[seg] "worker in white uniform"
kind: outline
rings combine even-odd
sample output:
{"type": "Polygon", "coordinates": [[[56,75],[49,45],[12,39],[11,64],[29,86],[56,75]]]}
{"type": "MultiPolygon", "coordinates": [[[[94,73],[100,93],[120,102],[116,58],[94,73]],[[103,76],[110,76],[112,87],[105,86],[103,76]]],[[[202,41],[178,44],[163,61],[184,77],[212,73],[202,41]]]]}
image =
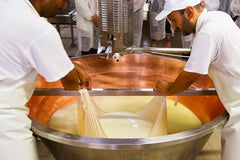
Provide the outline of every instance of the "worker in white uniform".
{"type": "Polygon", "coordinates": [[[240,27],[240,0],[232,0],[230,7],[230,9],[232,13],[234,18],[232,19],[235,19],[235,23],[239,26],[237,27],[240,27]]]}
{"type": "Polygon", "coordinates": [[[0,121],[1,125],[0,130],[0,160],[38,160],[38,156],[36,148],[36,143],[31,131],[30,132],[31,121],[28,117],[29,110],[25,105],[31,97],[36,85],[36,77],[39,72],[47,81],[52,82],[61,79],[64,88],[70,90],[77,90],[82,88],[80,87],[88,88],[91,84],[91,79],[82,69],[75,67],[68,57],[62,44],[59,34],[55,28],[43,18],[40,16],[48,17],[52,16],[61,8],[66,6],[66,1],[62,0],[2,0],[0,3],[0,17],[1,21],[0,30],[0,87],[0,121]]]}
{"type": "Polygon", "coordinates": [[[133,22],[133,31],[134,36],[133,39],[134,37],[133,43],[134,47],[139,47],[141,46],[142,30],[143,24],[144,10],[144,6],[145,0],[134,0],[134,5],[133,22]]]}
{"type": "MultiPolygon", "coordinates": [[[[157,21],[155,18],[163,9],[164,8],[165,0],[151,0],[150,3],[149,15],[150,25],[150,36],[152,41],[151,44],[152,47],[156,47],[158,46],[158,42],[166,37],[166,22],[166,18],[162,19],[161,21],[157,21]]],[[[166,45],[169,49],[171,46],[171,35],[167,35],[168,36],[170,37],[166,38],[166,45]],[[168,44],[170,45],[167,45],[168,44]]]]}
{"type": "Polygon", "coordinates": [[[75,0],[75,5],[77,13],[76,18],[76,26],[78,30],[78,49],[81,53],[83,55],[92,54],[96,54],[98,50],[100,39],[100,20],[98,14],[98,0],[75,0]]]}
{"type": "Polygon", "coordinates": [[[218,10],[221,11],[225,12],[231,16],[232,16],[232,15],[231,11],[230,6],[232,2],[232,0],[219,0],[220,2],[220,4],[218,10]]]}
{"type": "Polygon", "coordinates": [[[170,82],[158,81],[154,89],[161,95],[173,95],[183,91],[189,87],[192,83],[196,81],[199,76],[203,74],[208,74],[213,81],[218,95],[226,110],[229,114],[229,119],[222,129],[222,160],[236,160],[240,159],[240,154],[239,150],[240,146],[240,62],[240,30],[229,15],[220,11],[208,11],[204,8],[199,0],[167,0],[163,11],[155,19],[160,20],[167,16],[171,22],[173,28],[178,28],[185,36],[194,32],[195,38],[192,47],[191,53],[183,71],[178,76],[174,82],[170,82]]]}

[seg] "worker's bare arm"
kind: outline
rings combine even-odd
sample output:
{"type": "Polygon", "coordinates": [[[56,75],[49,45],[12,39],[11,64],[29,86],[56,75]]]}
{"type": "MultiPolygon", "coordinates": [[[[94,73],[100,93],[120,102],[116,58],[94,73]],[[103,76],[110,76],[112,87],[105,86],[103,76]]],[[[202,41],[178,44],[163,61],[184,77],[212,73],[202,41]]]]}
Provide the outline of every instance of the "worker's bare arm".
{"type": "Polygon", "coordinates": [[[74,69],[69,72],[66,76],[61,79],[61,81],[64,87],[64,89],[71,90],[78,90],[84,88],[91,88],[91,79],[85,71],[79,67],[75,65],[74,69]]]}
{"type": "Polygon", "coordinates": [[[195,82],[200,75],[201,74],[195,73],[194,73],[182,71],[179,75],[174,82],[158,81],[157,82],[154,88],[155,91],[164,96],[170,95],[174,95],[183,91],[188,88],[191,84],[195,82]]]}

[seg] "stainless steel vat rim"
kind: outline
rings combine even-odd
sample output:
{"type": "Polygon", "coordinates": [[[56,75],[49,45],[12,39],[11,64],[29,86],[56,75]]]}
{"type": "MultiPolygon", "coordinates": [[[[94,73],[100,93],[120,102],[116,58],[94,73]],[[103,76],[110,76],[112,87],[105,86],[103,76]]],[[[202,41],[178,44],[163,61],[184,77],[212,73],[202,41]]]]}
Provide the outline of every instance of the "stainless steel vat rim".
{"type": "Polygon", "coordinates": [[[32,130],[39,136],[56,142],[65,144],[73,146],[93,149],[110,150],[128,150],[149,149],[158,147],[158,148],[166,146],[170,146],[174,144],[180,144],[189,141],[197,139],[211,133],[215,130],[223,126],[227,121],[228,117],[228,113],[226,111],[217,117],[213,120],[196,128],[189,130],[177,133],[164,136],[144,138],[134,138],[124,139],[102,138],[90,137],[71,134],[55,130],[39,123],[38,121],[32,120],[32,130]]]}
{"type": "MultiPolygon", "coordinates": [[[[132,88],[125,89],[107,88],[109,89],[103,88],[93,88],[88,90],[91,96],[137,96],[161,96],[151,88],[131,89],[132,88]]],[[[38,96],[80,96],[80,95],[79,91],[70,91],[59,88],[36,88],[33,94],[33,95],[38,96]]],[[[190,88],[174,96],[192,96],[211,95],[217,95],[215,88],[190,88]]]]}

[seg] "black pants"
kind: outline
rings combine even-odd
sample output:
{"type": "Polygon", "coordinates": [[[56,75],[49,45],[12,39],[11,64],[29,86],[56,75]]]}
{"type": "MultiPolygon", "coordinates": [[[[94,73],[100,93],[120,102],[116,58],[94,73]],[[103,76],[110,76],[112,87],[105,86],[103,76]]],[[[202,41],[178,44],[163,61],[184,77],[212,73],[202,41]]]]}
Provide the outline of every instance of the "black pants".
{"type": "Polygon", "coordinates": [[[93,54],[97,54],[97,49],[95,49],[91,48],[90,50],[86,52],[84,51],[81,52],[83,56],[84,55],[93,54]]]}

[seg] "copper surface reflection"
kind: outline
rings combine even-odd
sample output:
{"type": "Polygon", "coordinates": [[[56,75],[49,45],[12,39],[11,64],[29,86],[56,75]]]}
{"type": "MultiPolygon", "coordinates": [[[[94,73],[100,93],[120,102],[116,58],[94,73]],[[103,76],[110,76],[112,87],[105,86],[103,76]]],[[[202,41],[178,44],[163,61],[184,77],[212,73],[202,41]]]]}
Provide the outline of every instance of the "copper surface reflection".
{"type": "MultiPolygon", "coordinates": [[[[95,55],[87,56],[71,60],[75,63],[75,64],[84,69],[92,79],[92,88],[113,88],[117,89],[134,88],[153,88],[157,80],[174,81],[178,75],[184,68],[185,62],[177,59],[151,55],[137,54],[125,55],[120,57],[120,61],[109,60],[99,55],[95,55]]],[[[187,107],[204,123],[208,122],[224,112],[224,108],[219,100],[218,96],[179,96],[178,101],[187,107]]],[[[61,109],[68,100],[70,102],[76,99],[72,97],[61,96],[55,97],[33,96],[27,105],[30,109],[30,117],[44,124],[48,124],[49,120],[56,110],[61,109]]],[[[213,88],[214,86],[211,80],[207,75],[202,75],[190,88],[213,88]]],[[[52,83],[46,82],[39,74],[37,88],[61,88],[62,86],[60,81],[52,83]]]]}
{"type": "MultiPolygon", "coordinates": [[[[185,62],[180,60],[167,58],[167,57],[154,56],[146,55],[137,54],[133,55],[127,55],[121,56],[119,62],[112,60],[107,60],[100,56],[91,56],[83,57],[79,59],[74,59],[73,62],[77,65],[85,69],[91,77],[93,81],[93,88],[153,88],[157,80],[174,81],[178,74],[184,69],[185,62]]],[[[207,76],[201,76],[199,83],[204,83],[204,87],[213,87],[212,83],[207,76]]]]}

